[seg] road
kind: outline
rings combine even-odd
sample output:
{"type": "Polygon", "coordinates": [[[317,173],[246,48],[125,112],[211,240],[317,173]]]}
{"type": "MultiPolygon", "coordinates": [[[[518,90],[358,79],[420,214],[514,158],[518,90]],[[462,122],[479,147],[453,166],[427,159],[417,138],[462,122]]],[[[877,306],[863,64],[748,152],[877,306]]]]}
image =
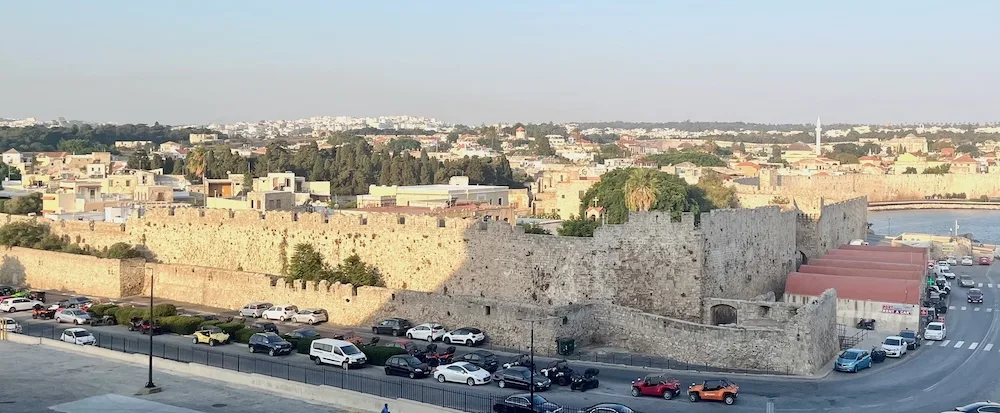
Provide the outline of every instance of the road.
{"type": "MultiPolygon", "coordinates": [[[[883,412],[942,412],[973,401],[1000,398],[1000,377],[988,373],[1000,368],[1000,279],[992,270],[993,266],[955,267],[957,274],[970,274],[983,287],[985,302],[979,305],[965,304],[965,291],[956,286],[951,308],[946,317],[949,333],[946,341],[926,343],[900,360],[889,360],[859,374],[833,373],[822,379],[789,378],[672,371],[666,373],[684,384],[715,377],[729,377],[741,386],[739,411],[764,412],[767,401],[773,401],[776,412],[853,412],[862,409],[883,412]]],[[[489,404],[490,397],[516,393],[493,385],[472,388],[459,384],[441,384],[424,378],[416,389],[401,386],[409,379],[384,376],[381,368],[371,367],[346,372],[336,367],[322,366],[319,371],[305,355],[296,354],[276,359],[260,354],[249,354],[243,345],[231,344],[210,349],[226,355],[203,361],[216,365],[238,363],[240,371],[289,376],[300,381],[325,380],[329,383],[353,389],[452,405],[489,404]],[[441,394],[442,389],[466,393],[460,396],[441,394]],[[268,361],[288,362],[290,369],[268,361]]],[[[666,401],[654,398],[634,398],[629,395],[629,381],[655,370],[634,367],[599,365],[576,362],[571,364],[578,370],[591,366],[600,368],[601,388],[582,393],[556,388],[543,394],[550,400],[568,406],[581,407],[600,402],[620,402],[642,411],[724,412],[734,408],[710,402],[692,403],[685,400],[666,401]]],[[[206,345],[193,346],[189,338],[165,334],[154,341],[176,347],[179,354],[167,354],[168,358],[204,357],[206,345]]],[[[121,337],[146,337],[117,327],[93,327],[92,331],[122,342],[121,337]]],[[[17,313],[14,317],[22,321],[30,332],[52,327],[61,328],[51,321],[34,321],[25,313],[17,313]]],[[[539,357],[538,364],[544,364],[549,359],[539,357]]],[[[145,345],[133,350],[145,352],[145,345]]],[[[154,356],[164,351],[154,348],[154,356]]]]}

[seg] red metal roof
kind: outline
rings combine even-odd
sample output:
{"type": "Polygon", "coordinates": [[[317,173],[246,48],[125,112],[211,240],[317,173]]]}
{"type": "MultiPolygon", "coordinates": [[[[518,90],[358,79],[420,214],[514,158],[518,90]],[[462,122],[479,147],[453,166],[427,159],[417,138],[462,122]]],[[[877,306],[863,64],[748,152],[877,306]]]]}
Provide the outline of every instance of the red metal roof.
{"type": "Polygon", "coordinates": [[[926,264],[926,255],[915,252],[889,252],[874,250],[870,251],[858,250],[835,249],[829,251],[825,257],[849,260],[856,260],[895,263],[912,264],[926,264]]]}
{"type": "Polygon", "coordinates": [[[914,280],[903,280],[835,275],[814,274],[794,272],[789,274],[785,287],[785,293],[808,296],[819,296],[826,290],[832,288],[836,290],[838,298],[858,300],[865,300],[897,304],[908,304],[919,305],[920,297],[923,290],[921,282],[914,280]]]}
{"type": "Polygon", "coordinates": [[[915,280],[920,281],[925,274],[925,270],[921,269],[901,271],[874,269],[845,268],[832,266],[810,265],[804,265],[799,268],[799,272],[804,273],[830,275],[851,276],[875,278],[910,280],[915,280]]]}
{"type": "Polygon", "coordinates": [[[866,261],[846,260],[834,258],[827,256],[815,259],[809,259],[807,264],[827,267],[886,270],[897,271],[922,271],[926,268],[926,264],[908,264],[890,263],[866,261]]]}

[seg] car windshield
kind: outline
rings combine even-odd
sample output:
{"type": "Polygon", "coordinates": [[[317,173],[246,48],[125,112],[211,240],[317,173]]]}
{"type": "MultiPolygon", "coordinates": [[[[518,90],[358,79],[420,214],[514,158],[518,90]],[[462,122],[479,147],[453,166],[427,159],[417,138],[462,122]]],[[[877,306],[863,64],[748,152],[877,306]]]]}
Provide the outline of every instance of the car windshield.
{"type": "Polygon", "coordinates": [[[858,351],[850,350],[849,351],[845,351],[841,353],[840,358],[845,359],[849,359],[853,360],[857,358],[860,353],[858,351]]]}
{"type": "Polygon", "coordinates": [[[468,371],[471,372],[480,370],[480,368],[470,363],[471,364],[467,364],[463,367],[468,371]]]}
{"type": "Polygon", "coordinates": [[[900,336],[904,338],[915,338],[916,336],[917,335],[913,332],[911,331],[905,331],[900,333],[900,336]]]}
{"type": "Polygon", "coordinates": [[[535,395],[533,399],[533,403],[536,407],[537,406],[547,403],[547,400],[542,397],[543,396],[535,395]]]}
{"type": "Polygon", "coordinates": [[[64,311],[66,314],[75,315],[81,315],[83,311],[79,310],[66,310],[64,311]]]}
{"type": "Polygon", "coordinates": [[[418,366],[421,364],[420,360],[415,357],[411,356],[403,358],[408,365],[413,366],[418,366]]]}
{"type": "Polygon", "coordinates": [[[352,355],[361,353],[361,352],[356,346],[352,345],[341,346],[342,351],[347,355],[352,355]]]}
{"type": "Polygon", "coordinates": [[[962,275],[961,274],[960,279],[965,280],[971,280],[971,276],[967,275],[962,275]]]}
{"type": "Polygon", "coordinates": [[[267,336],[267,341],[271,343],[279,343],[283,341],[283,339],[276,335],[271,335],[267,336]]]}
{"type": "Polygon", "coordinates": [[[91,335],[89,332],[85,331],[76,331],[72,333],[76,337],[86,337],[91,335]]]}
{"type": "Polygon", "coordinates": [[[222,331],[221,328],[213,326],[207,326],[209,327],[205,327],[204,330],[205,331],[209,333],[218,333],[222,331]]]}
{"type": "Polygon", "coordinates": [[[892,346],[897,346],[900,344],[898,339],[892,338],[887,338],[886,340],[885,338],[884,344],[892,346]]]}
{"type": "Polygon", "coordinates": [[[941,330],[942,328],[942,326],[934,324],[931,324],[927,326],[928,331],[929,330],[941,330]]]}
{"type": "Polygon", "coordinates": [[[305,329],[301,330],[298,330],[294,332],[302,336],[314,336],[319,334],[314,330],[310,329],[305,329]]]}

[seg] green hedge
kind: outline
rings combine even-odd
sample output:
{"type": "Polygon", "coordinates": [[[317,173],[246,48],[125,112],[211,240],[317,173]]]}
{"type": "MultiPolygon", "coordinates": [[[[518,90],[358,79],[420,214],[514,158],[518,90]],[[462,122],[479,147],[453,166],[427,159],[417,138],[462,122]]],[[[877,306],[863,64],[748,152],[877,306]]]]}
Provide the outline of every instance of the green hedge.
{"type": "Polygon", "coordinates": [[[199,327],[211,326],[216,325],[222,324],[222,320],[205,320],[207,321],[202,321],[199,325],[199,327]]]}
{"type": "Polygon", "coordinates": [[[407,354],[405,350],[397,347],[377,346],[360,346],[359,348],[366,356],[368,364],[380,366],[384,366],[389,357],[396,355],[407,354]]]}
{"type": "Polygon", "coordinates": [[[182,316],[169,316],[158,319],[164,327],[173,333],[183,335],[193,334],[199,327],[202,320],[196,317],[182,316]]]}
{"type": "Polygon", "coordinates": [[[117,304],[97,304],[89,307],[88,311],[92,313],[94,317],[101,317],[105,315],[108,315],[107,310],[117,308],[117,304]]]}
{"type": "Polygon", "coordinates": [[[311,342],[315,339],[304,339],[286,338],[286,340],[290,342],[296,349],[298,353],[308,355],[310,351],[311,342]]]}
{"type": "MultiPolygon", "coordinates": [[[[114,315],[119,325],[127,325],[132,317],[140,317],[144,319],[150,319],[150,313],[148,307],[120,307],[114,311],[114,315]]],[[[153,307],[153,313],[157,319],[175,316],[177,315],[176,307],[171,304],[161,304],[153,307]]],[[[195,317],[186,317],[191,318],[199,321],[202,319],[195,317]]]]}
{"type": "Polygon", "coordinates": [[[153,307],[153,315],[158,318],[160,317],[177,316],[177,311],[176,307],[172,304],[158,304],[153,307]]]}
{"type": "Polygon", "coordinates": [[[263,330],[257,329],[247,328],[239,330],[232,336],[232,340],[241,343],[248,343],[251,336],[257,333],[263,332],[263,330]]]}
{"type": "Polygon", "coordinates": [[[245,329],[246,325],[241,322],[232,322],[219,324],[217,326],[231,336],[235,335],[239,330],[245,329]]]}

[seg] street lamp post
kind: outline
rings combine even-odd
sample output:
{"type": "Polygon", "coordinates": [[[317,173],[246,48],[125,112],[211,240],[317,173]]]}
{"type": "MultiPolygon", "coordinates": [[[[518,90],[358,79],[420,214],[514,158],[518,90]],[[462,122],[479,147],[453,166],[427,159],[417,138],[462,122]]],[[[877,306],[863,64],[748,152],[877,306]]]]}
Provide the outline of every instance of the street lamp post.
{"type": "Polygon", "coordinates": [[[530,339],[529,343],[530,349],[529,358],[531,366],[530,370],[529,389],[529,396],[532,409],[534,412],[535,404],[534,396],[535,392],[535,366],[534,355],[535,351],[534,346],[534,326],[536,322],[551,320],[560,317],[553,316],[537,319],[521,319],[518,321],[525,321],[530,323],[530,339]]]}
{"type": "Polygon", "coordinates": [[[150,324],[148,358],[148,380],[144,387],[140,390],[139,394],[149,394],[158,393],[162,390],[153,383],[153,335],[152,330],[154,323],[153,301],[154,293],[154,278],[152,268],[147,267],[146,271],[149,278],[150,286],[150,296],[149,309],[150,315],[149,322],[150,324]]]}

